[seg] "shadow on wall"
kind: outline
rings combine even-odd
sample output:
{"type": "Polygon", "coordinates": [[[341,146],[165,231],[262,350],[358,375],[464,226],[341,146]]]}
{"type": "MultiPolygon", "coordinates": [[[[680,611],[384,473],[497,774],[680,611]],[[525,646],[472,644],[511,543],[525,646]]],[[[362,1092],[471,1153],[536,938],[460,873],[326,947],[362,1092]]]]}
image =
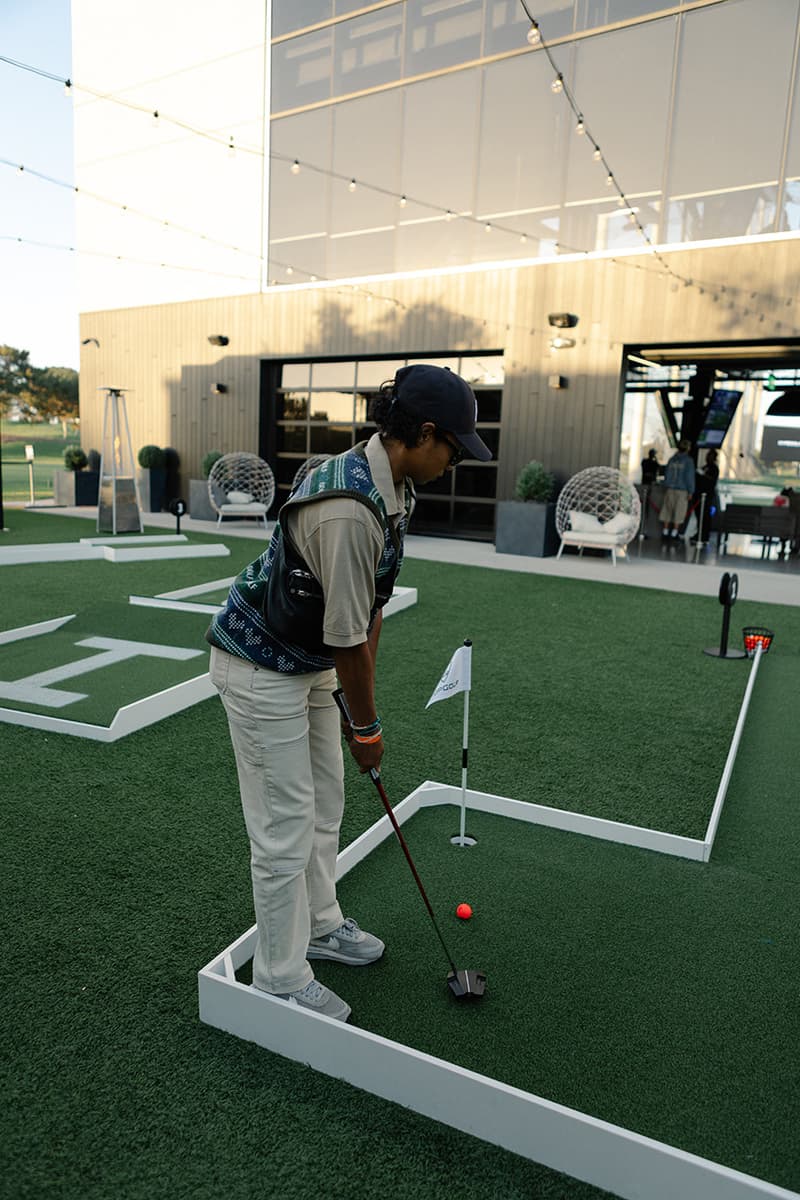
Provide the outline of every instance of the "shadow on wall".
{"type": "Polygon", "coordinates": [[[392,299],[381,297],[378,284],[371,298],[356,288],[350,305],[333,300],[321,302],[317,311],[317,337],[307,339],[305,347],[297,353],[312,356],[351,354],[355,357],[368,354],[404,355],[414,353],[495,349],[502,346],[499,322],[471,318],[435,302],[427,302],[408,306],[392,299]]]}
{"type": "Polygon", "coordinates": [[[265,345],[250,355],[221,353],[212,364],[183,364],[179,378],[170,384],[171,442],[181,454],[181,495],[188,495],[190,479],[201,479],[201,461],[210,450],[258,452],[260,409],[260,374],[262,361],[294,358],[384,354],[388,357],[415,354],[495,349],[503,345],[497,336],[498,325],[467,317],[434,302],[407,307],[381,299],[376,291],[373,300],[354,292],[352,304],[323,299],[314,312],[316,336],[309,321],[310,334],[301,345],[265,345]]]}

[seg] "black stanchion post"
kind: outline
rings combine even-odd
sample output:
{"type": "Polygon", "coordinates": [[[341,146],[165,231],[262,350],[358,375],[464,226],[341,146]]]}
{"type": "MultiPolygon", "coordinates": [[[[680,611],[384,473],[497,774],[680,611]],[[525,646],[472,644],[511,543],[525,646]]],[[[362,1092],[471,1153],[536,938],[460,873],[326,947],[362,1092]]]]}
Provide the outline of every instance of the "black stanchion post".
{"type": "Polygon", "coordinates": [[[731,610],[738,594],[738,575],[726,573],[722,576],[719,591],[719,601],[723,608],[723,617],[720,647],[705,648],[704,653],[710,656],[728,659],[741,659],[746,657],[743,651],[728,648],[730,618],[731,610]]]}

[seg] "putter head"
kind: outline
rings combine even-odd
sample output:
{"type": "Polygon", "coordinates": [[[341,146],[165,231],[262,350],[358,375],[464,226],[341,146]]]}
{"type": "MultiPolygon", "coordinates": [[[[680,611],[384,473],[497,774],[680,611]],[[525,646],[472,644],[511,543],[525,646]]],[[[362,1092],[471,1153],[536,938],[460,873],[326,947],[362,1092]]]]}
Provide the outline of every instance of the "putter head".
{"type": "Polygon", "coordinates": [[[452,970],[448,973],[447,980],[448,986],[455,997],[462,1000],[479,999],[483,996],[486,988],[486,977],[483,972],[474,970],[452,970]]]}

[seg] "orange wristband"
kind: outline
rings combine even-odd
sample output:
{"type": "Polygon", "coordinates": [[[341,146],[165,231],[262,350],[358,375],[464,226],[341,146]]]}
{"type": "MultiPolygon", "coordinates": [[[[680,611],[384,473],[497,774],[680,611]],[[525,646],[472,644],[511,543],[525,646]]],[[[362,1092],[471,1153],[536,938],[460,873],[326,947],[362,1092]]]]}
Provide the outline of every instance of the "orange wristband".
{"type": "Polygon", "coordinates": [[[377,733],[368,737],[363,737],[353,734],[353,740],[360,744],[374,744],[381,740],[382,736],[381,730],[377,732],[377,733]]]}

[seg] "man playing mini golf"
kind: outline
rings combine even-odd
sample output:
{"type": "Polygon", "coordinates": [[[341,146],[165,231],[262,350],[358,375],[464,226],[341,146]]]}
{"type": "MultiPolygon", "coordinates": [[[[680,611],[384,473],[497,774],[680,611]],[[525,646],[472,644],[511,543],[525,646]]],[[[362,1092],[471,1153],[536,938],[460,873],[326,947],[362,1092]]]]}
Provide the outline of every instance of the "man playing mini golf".
{"type": "Polygon", "coordinates": [[[351,1007],[314,978],[311,960],[327,959],[359,967],[375,961],[383,954],[385,943],[342,914],[336,897],[335,870],[344,798],[340,719],[333,697],[337,674],[353,720],[348,746],[362,773],[379,766],[385,749],[374,697],[375,669],[383,606],[389,599],[402,561],[404,540],[417,486],[436,480],[467,456],[487,461],[492,454],[475,432],[477,402],[467,383],[449,370],[425,363],[404,367],[381,390],[371,413],[379,431],[366,442],[328,461],[310,473],[282,507],[268,549],[241,572],[206,636],[211,645],[211,679],[221,695],[228,719],[251,854],[251,871],[258,936],[253,965],[253,986],[297,1005],[346,1021],[351,1007]]]}

